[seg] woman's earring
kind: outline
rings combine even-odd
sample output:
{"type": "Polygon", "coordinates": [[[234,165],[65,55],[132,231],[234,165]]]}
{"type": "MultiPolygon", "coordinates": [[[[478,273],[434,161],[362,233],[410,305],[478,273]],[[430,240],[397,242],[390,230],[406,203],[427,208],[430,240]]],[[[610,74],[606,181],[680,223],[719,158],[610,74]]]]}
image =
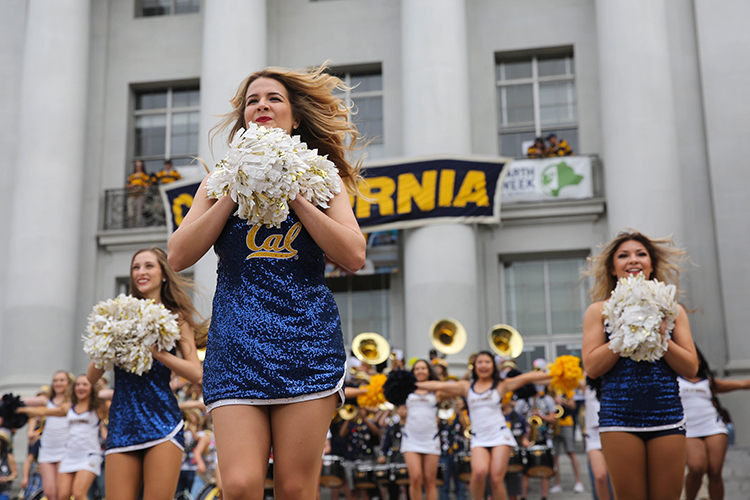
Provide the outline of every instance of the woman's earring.
{"type": "Polygon", "coordinates": [[[162,282],[166,282],[168,280],[164,279],[163,278],[162,282]]]}

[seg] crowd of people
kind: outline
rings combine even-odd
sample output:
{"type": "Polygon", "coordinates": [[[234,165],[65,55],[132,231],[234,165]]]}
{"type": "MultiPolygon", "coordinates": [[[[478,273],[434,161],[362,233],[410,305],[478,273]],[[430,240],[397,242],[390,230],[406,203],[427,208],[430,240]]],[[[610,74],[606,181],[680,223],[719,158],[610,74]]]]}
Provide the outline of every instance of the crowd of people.
{"type": "MultiPolygon", "coordinates": [[[[559,477],[549,486],[564,454],[574,469],[576,493],[584,490],[574,446],[576,399],[550,385],[547,362],[538,359],[531,371],[522,374],[512,362],[486,350],[475,354],[462,377],[452,377],[440,358],[416,360],[404,367],[402,353],[391,358],[390,372],[413,377],[415,387],[400,405],[358,406],[355,397],[363,395],[376,369],[347,355],[336,304],[324,278],[326,258],[353,272],[364,266],[366,245],[348,198],[357,191],[360,166],[346,160],[361,139],[336,91],[347,87],[322,67],[304,73],[271,67],[243,79],[232,101],[233,109],[217,127],[231,138],[250,123],[294,133],[337,166],[339,189],[322,209],[300,196],[289,201],[289,217],[278,226],[247,225],[230,196],[209,199],[204,180],[185,219],[169,240],[168,253],[157,246],[136,251],[130,265],[130,295],[159,304],[178,316],[179,340],[169,352],[152,347],[153,366],[141,374],[115,366],[113,390],[103,384],[104,369],[92,361],[85,374],[54,373],[52,384],[18,410],[30,416],[30,458],[24,463],[22,485],[31,488],[35,461],[47,500],[85,499],[103,470],[107,500],[201,498],[202,492],[216,489],[224,500],[261,499],[269,493],[278,499],[317,498],[323,484],[335,499],[467,498],[497,500],[527,498],[530,481],[541,477],[541,498],[561,488],[559,477]],[[191,299],[191,284],[177,273],[193,265],[213,246],[219,259],[210,325],[199,315],[191,299]],[[200,361],[197,350],[205,347],[205,362],[200,361]]],[[[685,254],[669,240],[652,239],[631,230],[619,233],[589,264],[584,274],[593,277],[592,302],[583,319],[582,362],[590,378],[586,392],[586,442],[597,498],[610,499],[609,484],[617,499],[679,499],[684,485],[689,500],[693,500],[701,476],[707,472],[712,500],[722,499],[721,467],[728,440],[714,401],[716,393],[750,388],[750,382],[717,379],[699,355],[691,336],[687,312],[681,305],[673,329],[663,323],[657,334],[669,348],[655,361],[636,361],[611,350],[612,325],[605,321],[602,310],[619,279],[641,275],[679,287],[680,264],[685,254]]],[[[2,487],[18,474],[10,452],[11,435],[0,430],[0,457],[7,465],[2,487]]],[[[559,151],[565,151],[565,142],[551,135],[546,139],[559,151]]]]}
{"type": "Polygon", "coordinates": [[[133,165],[133,171],[128,177],[126,182],[127,198],[127,214],[129,227],[141,227],[144,214],[146,197],[153,186],[169,184],[182,179],[181,174],[174,167],[173,163],[170,159],[166,159],[161,170],[155,173],[149,174],[146,170],[144,160],[136,160],[133,165]]]}
{"type": "Polygon", "coordinates": [[[534,143],[527,149],[527,158],[534,159],[563,156],[570,156],[574,154],[568,142],[563,138],[559,138],[555,133],[551,133],[544,137],[539,137],[535,138],[534,143]]]}

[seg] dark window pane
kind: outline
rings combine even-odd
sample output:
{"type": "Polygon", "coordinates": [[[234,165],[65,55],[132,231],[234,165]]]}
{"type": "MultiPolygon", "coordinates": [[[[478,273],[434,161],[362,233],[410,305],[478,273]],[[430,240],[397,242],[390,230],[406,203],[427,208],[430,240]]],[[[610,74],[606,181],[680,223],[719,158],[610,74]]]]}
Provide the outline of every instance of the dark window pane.
{"type": "Polygon", "coordinates": [[[573,73],[572,58],[568,57],[558,57],[554,58],[538,58],[538,73],[540,77],[560,75],[572,75],[573,73]]]}
{"type": "Polygon", "coordinates": [[[184,89],[180,90],[173,90],[173,100],[172,104],[173,108],[190,107],[197,106],[200,104],[199,99],[200,93],[198,89],[184,89]]]}
{"type": "Polygon", "coordinates": [[[527,132],[522,132],[504,133],[500,134],[500,155],[505,157],[516,158],[522,158],[526,156],[526,151],[523,147],[524,142],[534,140],[534,133],[532,130],[527,132]]]}
{"type": "Polygon", "coordinates": [[[352,75],[351,79],[352,87],[356,87],[352,91],[353,94],[357,92],[365,92],[382,90],[382,74],[372,74],[370,75],[352,75]]]}
{"type": "Polygon", "coordinates": [[[144,17],[168,15],[171,13],[171,0],[140,0],[140,15],[144,17]]]}
{"type": "Polygon", "coordinates": [[[525,60],[521,61],[505,61],[497,65],[497,80],[508,80],[524,78],[531,78],[532,74],[531,60],[525,60]]]}
{"type": "Polygon", "coordinates": [[[192,112],[190,113],[174,113],[172,117],[171,142],[171,153],[175,155],[196,154],[198,150],[199,112],[192,112]]]}
{"type": "Polygon", "coordinates": [[[515,127],[529,125],[533,127],[534,121],[533,94],[532,85],[515,85],[503,86],[498,88],[498,99],[500,122],[501,127],[515,127]]]}
{"type": "Polygon", "coordinates": [[[164,155],[166,150],[166,115],[147,115],[137,117],[135,131],[135,156],[149,156],[164,155]]]}
{"type": "Polygon", "coordinates": [[[154,91],[140,92],[136,97],[136,110],[157,109],[162,109],[167,107],[167,91],[154,91]]]}
{"type": "Polygon", "coordinates": [[[553,125],[572,124],[576,123],[576,95],[574,82],[567,81],[565,82],[558,82],[540,83],[539,88],[540,110],[541,123],[542,127],[553,125]]]}
{"type": "Polygon", "coordinates": [[[353,121],[362,135],[367,139],[374,139],[376,143],[382,141],[383,131],[382,97],[377,96],[357,98],[355,102],[358,108],[358,113],[352,116],[353,121]]]}
{"type": "Polygon", "coordinates": [[[199,12],[200,6],[200,0],[175,0],[175,14],[194,13],[199,12]]]}

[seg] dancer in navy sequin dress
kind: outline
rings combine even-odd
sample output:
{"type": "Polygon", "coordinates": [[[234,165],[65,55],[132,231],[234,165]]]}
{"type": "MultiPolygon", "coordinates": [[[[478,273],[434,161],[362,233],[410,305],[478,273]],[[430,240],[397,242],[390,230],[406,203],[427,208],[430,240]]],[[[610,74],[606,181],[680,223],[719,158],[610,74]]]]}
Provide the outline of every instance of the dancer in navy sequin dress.
{"type": "Polygon", "coordinates": [[[355,193],[358,167],[350,165],[344,155],[355,145],[359,135],[347,119],[348,111],[332,91],[343,86],[339,79],[326,74],[323,67],[306,73],[270,67],[245,78],[231,102],[234,109],[219,126],[219,130],[230,129],[229,139],[250,123],[282,129],[296,136],[333,162],[338,168],[342,190],[329,201],[329,209],[319,209],[300,196],[289,203],[290,215],[280,228],[253,226],[233,215],[237,207],[229,195],[217,200],[207,198],[204,180],[184,221],[170,239],[170,262],[176,270],[192,266],[213,246],[219,259],[204,377],[204,400],[213,417],[224,499],[261,498],[271,446],[274,460],[274,494],[277,499],[315,498],[325,438],[333,411],[341,401],[345,369],[345,354],[338,311],[324,280],[324,255],[346,269],[357,270],[364,264],[365,241],[352,211],[347,191],[355,193]]]}
{"type": "MultiPolygon", "coordinates": [[[[200,383],[203,371],[195,347],[205,345],[206,325],[197,321],[198,316],[189,294],[189,285],[169,266],[165,252],[161,248],[153,247],[136,252],[131,262],[130,294],[138,298],[152,299],[179,316],[181,336],[176,348],[170,352],[160,351],[152,346],[153,367],[141,376],[116,367],[114,393],[110,409],[106,451],[106,496],[108,500],[136,500],[143,485],[143,498],[167,500],[173,499],[179,476],[184,443],[182,415],[169,385],[172,372],[194,383],[200,383]]],[[[92,361],[86,374],[93,385],[102,375],[104,370],[96,368],[92,361]]]]}
{"type": "Polygon", "coordinates": [[[617,284],[618,279],[642,273],[648,278],[679,286],[679,265],[685,254],[668,239],[651,239],[635,231],[627,230],[619,233],[598,256],[589,259],[589,267],[585,274],[595,277],[596,281],[590,295],[595,302],[588,307],[584,318],[582,356],[588,374],[593,378],[601,377],[601,406],[599,412],[599,429],[602,447],[616,497],[620,499],[680,499],[686,456],[685,423],[676,376],[693,377],[697,371],[698,363],[686,311],[680,306],[673,332],[662,331],[661,335],[671,335],[667,351],[662,358],[653,362],[637,362],[613,352],[609,347],[610,329],[602,314],[603,304],[617,284]]]}

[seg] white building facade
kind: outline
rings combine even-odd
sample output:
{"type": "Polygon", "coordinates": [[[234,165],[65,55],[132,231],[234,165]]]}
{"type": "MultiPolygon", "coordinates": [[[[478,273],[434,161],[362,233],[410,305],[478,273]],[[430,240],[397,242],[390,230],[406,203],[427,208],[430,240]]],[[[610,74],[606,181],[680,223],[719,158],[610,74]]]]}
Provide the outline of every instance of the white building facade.
{"type": "MultiPolygon", "coordinates": [[[[138,158],[154,173],[168,157],[185,177],[200,178],[202,170],[190,161],[196,155],[210,163],[222,157],[225,145],[217,140],[210,148],[207,135],[243,77],[269,65],[302,69],[328,61],[332,71],[357,87],[345,96],[360,108],[354,119],[372,140],[368,162],[430,156],[523,157],[529,139],[552,132],[569,141],[577,155],[592,158],[591,193],[581,198],[504,203],[499,225],[447,224],[400,231],[381,249],[373,245],[371,257],[391,272],[331,278],[347,340],[363,331],[379,331],[410,358],[427,356],[429,326],[440,317],[457,318],[470,333],[467,348],[448,358],[457,371],[472,352],[487,348],[487,331],[496,323],[512,324],[527,343],[521,362],[579,351],[587,288],[578,274],[586,258],[621,227],[634,227],[651,236],[671,236],[692,255],[683,283],[694,339],[720,375],[750,377],[750,342],[744,328],[750,323],[750,259],[750,177],[741,173],[750,111],[750,66],[750,36],[740,23],[750,16],[750,5],[740,0],[534,0],[522,2],[483,0],[5,0],[0,5],[0,227],[6,236],[0,240],[0,390],[32,393],[59,368],[81,373],[87,362],[80,343],[91,305],[126,289],[130,258],[136,249],[154,245],[166,247],[167,229],[159,218],[131,225],[124,184],[138,158]]],[[[197,301],[207,314],[215,270],[213,256],[206,256],[190,273],[204,289],[197,301]]],[[[740,393],[722,397],[740,428],[750,415],[750,403],[740,393]]],[[[750,445],[750,433],[739,432],[739,441],[750,445]]]]}

